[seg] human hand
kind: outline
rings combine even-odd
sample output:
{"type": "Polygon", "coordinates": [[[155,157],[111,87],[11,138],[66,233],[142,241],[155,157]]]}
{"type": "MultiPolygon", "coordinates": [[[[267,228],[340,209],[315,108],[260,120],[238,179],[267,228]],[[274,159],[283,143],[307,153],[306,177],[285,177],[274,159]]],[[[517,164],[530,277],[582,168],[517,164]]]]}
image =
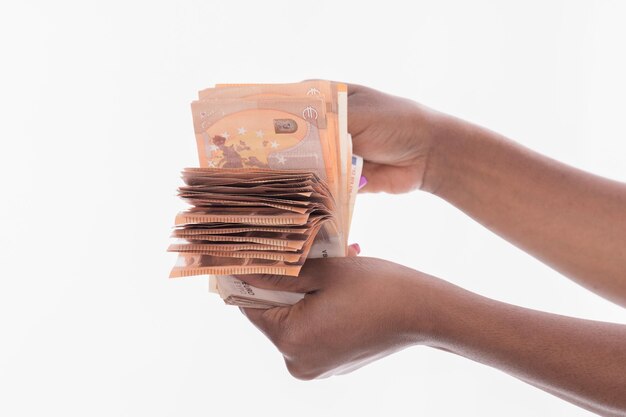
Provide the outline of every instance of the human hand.
{"type": "Polygon", "coordinates": [[[267,309],[241,309],[244,313],[276,346],[283,355],[289,372],[298,379],[309,379],[349,372],[368,363],[414,344],[423,343],[432,338],[434,309],[443,304],[437,295],[449,284],[406,267],[375,258],[349,257],[341,258],[308,259],[298,277],[267,275],[243,275],[237,277],[255,287],[277,290],[307,293],[304,299],[292,306],[267,309]]]}
{"type": "Polygon", "coordinates": [[[413,101],[383,93],[360,85],[348,84],[348,129],[352,136],[354,153],[364,158],[363,176],[367,178],[367,183],[360,191],[371,192],[403,193],[422,187],[430,151],[433,144],[436,122],[438,113],[413,101]]]}

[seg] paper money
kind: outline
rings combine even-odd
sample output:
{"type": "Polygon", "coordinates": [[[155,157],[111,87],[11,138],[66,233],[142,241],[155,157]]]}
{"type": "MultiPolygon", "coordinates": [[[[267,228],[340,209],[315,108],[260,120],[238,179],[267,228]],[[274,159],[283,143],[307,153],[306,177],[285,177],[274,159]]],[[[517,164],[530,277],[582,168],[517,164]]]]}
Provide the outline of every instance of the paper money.
{"type": "Polygon", "coordinates": [[[301,293],[281,291],[273,291],[254,287],[242,281],[231,275],[224,275],[220,276],[211,276],[209,280],[209,288],[210,292],[216,293],[223,299],[226,304],[249,308],[258,308],[265,309],[280,306],[287,306],[292,305],[304,298],[305,294],[301,293]]]}
{"type": "Polygon", "coordinates": [[[294,84],[251,84],[221,85],[200,91],[198,100],[191,104],[200,168],[185,168],[182,174],[184,184],[179,189],[179,197],[191,205],[189,209],[177,215],[172,236],[178,240],[167,249],[180,254],[170,276],[175,277],[207,274],[211,276],[211,288],[222,296],[227,304],[261,308],[295,303],[304,296],[256,289],[238,280],[234,275],[247,274],[269,274],[297,276],[307,257],[346,256],[347,241],[363,160],[352,154],[351,139],[347,131],[347,89],[345,85],[326,81],[308,81],[294,84]]]}
{"type": "Polygon", "coordinates": [[[208,168],[183,171],[183,178],[187,185],[179,188],[179,194],[194,206],[187,211],[179,214],[176,219],[176,228],[172,234],[180,240],[167,249],[179,253],[179,258],[171,273],[171,278],[203,274],[221,274],[248,273],[297,275],[316,240],[324,245],[331,240],[326,236],[319,238],[321,228],[337,232],[337,220],[333,215],[334,204],[328,188],[324,187],[316,174],[306,171],[290,172],[287,176],[311,183],[310,191],[306,197],[299,195],[289,198],[284,196],[274,197],[263,192],[255,196],[253,191],[256,187],[250,183],[261,181],[265,184],[280,184],[282,175],[267,169],[249,169],[245,170],[208,168]],[[204,192],[213,190],[208,185],[216,179],[220,182],[229,183],[230,187],[220,192],[204,192]],[[199,187],[203,183],[207,190],[193,194],[195,198],[189,198],[189,187],[199,187]],[[290,225],[296,225],[296,233],[290,233],[290,225]],[[230,224],[238,226],[234,228],[223,227],[230,224]],[[241,256],[242,251],[248,256],[241,256]]]}

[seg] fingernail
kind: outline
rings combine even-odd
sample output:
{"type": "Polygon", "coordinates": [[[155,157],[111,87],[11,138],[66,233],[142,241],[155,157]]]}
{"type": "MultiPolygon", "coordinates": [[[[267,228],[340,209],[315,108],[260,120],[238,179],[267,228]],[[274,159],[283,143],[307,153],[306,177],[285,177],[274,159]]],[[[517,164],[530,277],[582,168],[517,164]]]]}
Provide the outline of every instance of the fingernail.
{"type": "Polygon", "coordinates": [[[358,243],[354,243],[350,245],[355,251],[357,255],[360,254],[361,250],[360,245],[358,243]]]}
{"type": "Polygon", "coordinates": [[[359,185],[359,189],[363,188],[368,182],[366,177],[365,176],[361,176],[360,178],[359,185]]]}

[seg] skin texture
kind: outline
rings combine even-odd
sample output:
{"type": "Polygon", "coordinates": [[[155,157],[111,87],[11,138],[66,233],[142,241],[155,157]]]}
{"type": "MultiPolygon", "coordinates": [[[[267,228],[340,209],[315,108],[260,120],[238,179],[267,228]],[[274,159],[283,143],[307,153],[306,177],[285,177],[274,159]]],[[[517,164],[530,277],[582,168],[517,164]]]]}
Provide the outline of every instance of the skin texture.
{"type": "MultiPolygon", "coordinates": [[[[379,259],[357,257],[353,246],[350,258],[307,260],[298,279],[278,276],[242,276],[238,277],[256,287],[308,293],[302,301],[293,306],[264,310],[246,309],[241,311],[279,348],[292,375],[304,380],[349,372],[361,366],[409,346],[424,345],[442,349],[497,368],[568,401],[603,415],[626,416],[626,329],[624,325],[578,319],[540,312],[506,304],[474,294],[440,279],[379,259]]],[[[587,288],[626,307],[626,185],[589,174],[544,157],[486,129],[437,112],[413,102],[353,84],[349,88],[349,130],[353,137],[354,152],[365,158],[364,174],[369,182],[361,191],[399,193],[419,189],[438,195],[506,239],[587,288]]]]}

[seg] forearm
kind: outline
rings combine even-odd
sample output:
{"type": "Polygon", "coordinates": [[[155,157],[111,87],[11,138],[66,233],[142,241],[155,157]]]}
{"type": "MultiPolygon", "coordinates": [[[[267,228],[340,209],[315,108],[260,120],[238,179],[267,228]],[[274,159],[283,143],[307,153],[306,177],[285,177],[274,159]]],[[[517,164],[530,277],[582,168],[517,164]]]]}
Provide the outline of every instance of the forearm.
{"type": "Polygon", "coordinates": [[[571,318],[526,309],[490,300],[460,289],[455,289],[447,293],[442,301],[446,307],[436,315],[431,346],[443,349],[502,370],[568,401],[603,415],[626,415],[626,326],[571,318]]]}
{"type": "Polygon", "coordinates": [[[493,132],[448,116],[437,116],[436,135],[423,182],[423,188],[447,200],[490,229],[586,287],[622,305],[626,305],[626,185],[587,173],[545,157],[521,146],[493,132]]]}

